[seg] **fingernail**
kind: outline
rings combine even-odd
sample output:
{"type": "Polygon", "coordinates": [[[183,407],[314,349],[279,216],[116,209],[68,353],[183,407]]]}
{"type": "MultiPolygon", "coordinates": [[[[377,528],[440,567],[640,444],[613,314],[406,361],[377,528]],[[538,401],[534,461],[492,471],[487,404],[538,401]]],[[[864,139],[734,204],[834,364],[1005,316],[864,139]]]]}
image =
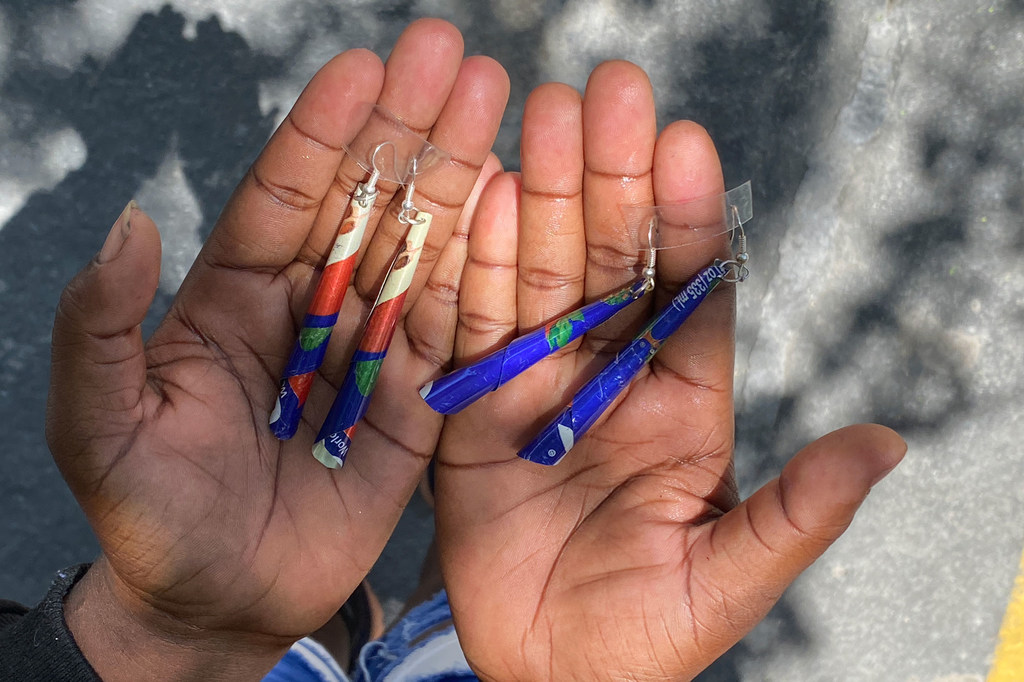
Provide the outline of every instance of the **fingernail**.
{"type": "Polygon", "coordinates": [[[97,262],[102,263],[110,261],[119,254],[131,231],[131,218],[133,210],[139,207],[133,198],[126,206],[110,230],[97,256],[97,262]]]}

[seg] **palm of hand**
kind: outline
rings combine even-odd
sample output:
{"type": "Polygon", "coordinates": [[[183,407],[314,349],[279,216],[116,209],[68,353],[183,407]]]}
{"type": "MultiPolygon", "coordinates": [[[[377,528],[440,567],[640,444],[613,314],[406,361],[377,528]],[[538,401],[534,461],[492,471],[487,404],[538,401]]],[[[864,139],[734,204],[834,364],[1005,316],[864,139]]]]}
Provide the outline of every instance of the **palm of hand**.
{"type": "Polygon", "coordinates": [[[415,388],[449,359],[454,322],[449,292],[456,289],[464,252],[450,234],[466,228],[480,184],[497,169],[488,155],[507,98],[508,78],[492,59],[462,57],[461,35],[444,21],[414,22],[398,40],[386,66],[363,49],[343,53],[318,72],[230,200],[163,322],[144,348],[139,326],[158,283],[159,237],[152,222],[138,210],[129,212],[131,230],[113,231],[102,253],[67,288],[55,326],[48,439],[58,464],[98,535],[104,554],[89,573],[105,575],[129,610],[156,613],[144,626],[161,629],[169,614],[179,630],[269,635],[271,651],[319,627],[342,603],[376,559],[434,449],[442,420],[419,401],[415,388]],[[358,113],[377,100],[454,157],[417,182],[417,204],[428,201],[434,221],[367,418],[357,431],[345,469],[329,471],[309,454],[314,435],[326,415],[370,304],[406,231],[396,218],[395,188],[384,183],[324,366],[312,389],[297,436],[281,444],[266,425],[318,266],[331,246],[350,193],[365,174],[342,149],[358,134],[386,140],[387,131],[358,113]]]}
{"type": "MultiPolygon", "coordinates": [[[[314,433],[333,396],[322,376],[299,435],[287,442],[277,441],[265,426],[278,383],[272,372],[280,365],[280,350],[293,342],[289,300],[285,279],[245,272],[208,274],[201,287],[232,291],[236,309],[177,305],[146,346],[147,383],[137,409],[139,419],[102,446],[119,453],[99,474],[92,489],[81,496],[113,569],[134,591],[151,596],[154,607],[188,621],[204,623],[229,614],[225,622],[210,622],[218,627],[245,628],[287,637],[298,637],[324,622],[368,571],[387,538],[391,526],[378,519],[396,519],[417,480],[440,424],[396,434],[402,446],[378,454],[388,471],[366,471],[368,459],[354,457],[345,476],[335,475],[309,456],[314,433]]],[[[428,362],[407,352],[404,326],[398,327],[390,364],[397,375],[421,376],[432,371],[428,362]]],[[[360,319],[358,296],[350,294],[345,318],[360,319]]],[[[338,328],[339,337],[352,340],[358,329],[338,328]]],[[[372,421],[363,427],[372,442],[376,435],[372,421]]],[[[390,405],[388,390],[382,386],[382,406],[390,405]]],[[[327,376],[340,376],[338,366],[327,366],[327,376]]],[[[336,365],[344,352],[339,349],[330,365],[336,365]]]]}
{"type": "Polygon", "coordinates": [[[550,396],[559,391],[543,379],[560,375],[553,365],[573,362],[570,355],[543,364],[476,407],[447,425],[441,452],[450,453],[439,472],[438,499],[448,581],[461,638],[479,675],[493,679],[677,679],[681,671],[696,672],[695,661],[710,661],[744,629],[745,623],[732,624],[730,609],[720,609],[725,598],[704,560],[714,549],[714,520],[736,503],[731,470],[732,427],[729,391],[689,385],[657,368],[636,381],[622,400],[557,467],[545,468],[515,458],[515,434],[531,434],[537,422],[529,418],[509,419],[500,415],[532,415],[551,409],[550,396]],[[493,424],[494,432],[461,435],[458,419],[493,424]],[[486,463],[472,456],[469,438],[493,443],[486,463]],[[673,419],[673,402],[699,406],[673,419]]]}
{"type": "MultiPolygon", "coordinates": [[[[642,678],[672,677],[693,668],[694,651],[723,628],[709,621],[707,603],[717,598],[697,558],[711,536],[705,523],[736,504],[732,473],[732,286],[716,290],[620,399],[555,468],[521,461],[514,454],[570,397],[582,379],[610,360],[614,344],[628,337],[696,271],[721,254],[720,243],[667,253],[659,261],[661,289],[576,345],[545,361],[447,422],[442,437],[437,484],[439,539],[455,622],[468,657],[480,676],[489,679],[601,679],[640,674],[642,678]]],[[[722,192],[721,170],[709,138],[693,125],[677,124],[655,137],[653,96],[642,72],[631,65],[611,62],[594,71],[582,103],[575,93],[559,87],[540,88],[528,101],[523,124],[522,178],[492,183],[481,199],[471,233],[455,357],[475,357],[521,330],[531,329],[579,304],[580,296],[601,297],[634,279],[639,255],[622,221],[620,206],[678,202],[722,192]],[[518,221],[518,236],[507,225],[518,221]]]]}
{"type": "MultiPolygon", "coordinates": [[[[733,423],[734,286],[722,285],[714,290],[603,417],[555,468],[518,460],[515,453],[557,412],[588,377],[695,273],[715,258],[728,257],[720,242],[701,242],[690,248],[663,250],[658,259],[659,290],[610,321],[446,422],[440,443],[436,498],[440,553],[456,628],[470,664],[483,679],[687,679],[702,670],[760,620],[790,582],[843,531],[870,487],[898,462],[903,450],[893,432],[877,427],[850,427],[814,442],[797,455],[778,478],[738,505],[732,469],[733,423]]],[[[522,174],[496,177],[480,198],[471,232],[459,306],[455,363],[474,359],[578,306],[581,300],[606,296],[635,278],[640,266],[634,237],[623,223],[622,205],[674,204],[723,192],[722,172],[711,140],[697,125],[675,122],[656,137],[653,95],[644,73],[629,63],[606,63],[593,72],[583,99],[564,86],[543,86],[530,95],[523,118],[522,174]]]]}

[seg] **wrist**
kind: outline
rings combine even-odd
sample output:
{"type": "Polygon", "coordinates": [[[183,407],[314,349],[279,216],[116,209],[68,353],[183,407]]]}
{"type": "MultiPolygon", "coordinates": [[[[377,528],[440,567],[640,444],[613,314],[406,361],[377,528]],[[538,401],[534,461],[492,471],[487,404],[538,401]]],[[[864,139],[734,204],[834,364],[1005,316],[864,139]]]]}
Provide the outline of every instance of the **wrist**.
{"type": "Polygon", "coordinates": [[[100,558],[66,596],[64,608],[67,625],[83,655],[105,682],[146,679],[181,680],[259,680],[283,656],[290,644],[279,637],[209,630],[189,624],[157,609],[132,594],[110,570],[106,562],[100,558]]]}

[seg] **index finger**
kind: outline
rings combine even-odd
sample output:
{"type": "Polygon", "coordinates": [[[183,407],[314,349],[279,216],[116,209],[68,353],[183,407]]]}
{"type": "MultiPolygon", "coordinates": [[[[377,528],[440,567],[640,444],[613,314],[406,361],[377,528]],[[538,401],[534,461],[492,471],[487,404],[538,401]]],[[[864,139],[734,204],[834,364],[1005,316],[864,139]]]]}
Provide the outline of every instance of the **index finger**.
{"type": "Polygon", "coordinates": [[[366,113],[364,102],[376,100],[383,84],[384,68],[379,58],[369,51],[360,49],[346,52],[332,59],[312,79],[231,197],[201,253],[200,260],[204,264],[238,269],[261,268],[281,268],[291,262],[304,242],[345,153],[344,148],[363,126],[366,113]]]}

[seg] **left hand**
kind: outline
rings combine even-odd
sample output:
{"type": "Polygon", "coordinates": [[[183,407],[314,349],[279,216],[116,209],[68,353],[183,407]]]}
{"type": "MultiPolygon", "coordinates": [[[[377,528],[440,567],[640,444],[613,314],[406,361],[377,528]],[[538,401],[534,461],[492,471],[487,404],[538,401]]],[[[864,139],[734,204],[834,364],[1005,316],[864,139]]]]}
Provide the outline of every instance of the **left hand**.
{"type": "Polygon", "coordinates": [[[69,596],[67,620],[83,652],[105,679],[170,679],[192,673],[250,678],[271,666],[289,644],[320,626],[333,614],[374,564],[434,450],[442,421],[418,399],[416,388],[450,358],[454,324],[453,300],[462,266],[463,240],[448,238],[464,228],[480,185],[499,168],[489,152],[508,96],[508,79],[501,67],[486,57],[463,58],[462,36],[445,21],[416,21],[399,39],[386,65],[366,50],[350,50],[331,61],[312,80],[229,201],[161,326],[144,345],[139,327],[157,286],[160,242],[154,224],[137,208],[115,226],[100,255],[65,290],[55,324],[47,435],[54,457],[99,538],[103,554],[69,596]],[[396,219],[397,203],[384,186],[326,363],[316,381],[298,434],[287,443],[276,440],[266,424],[314,279],[345,210],[348,195],[364,174],[342,150],[362,125],[353,114],[364,101],[381,103],[453,156],[451,162],[418,180],[416,204],[436,217],[370,412],[361,425],[345,468],[329,471],[310,455],[311,442],[333,399],[338,378],[404,228],[396,219]]]}

